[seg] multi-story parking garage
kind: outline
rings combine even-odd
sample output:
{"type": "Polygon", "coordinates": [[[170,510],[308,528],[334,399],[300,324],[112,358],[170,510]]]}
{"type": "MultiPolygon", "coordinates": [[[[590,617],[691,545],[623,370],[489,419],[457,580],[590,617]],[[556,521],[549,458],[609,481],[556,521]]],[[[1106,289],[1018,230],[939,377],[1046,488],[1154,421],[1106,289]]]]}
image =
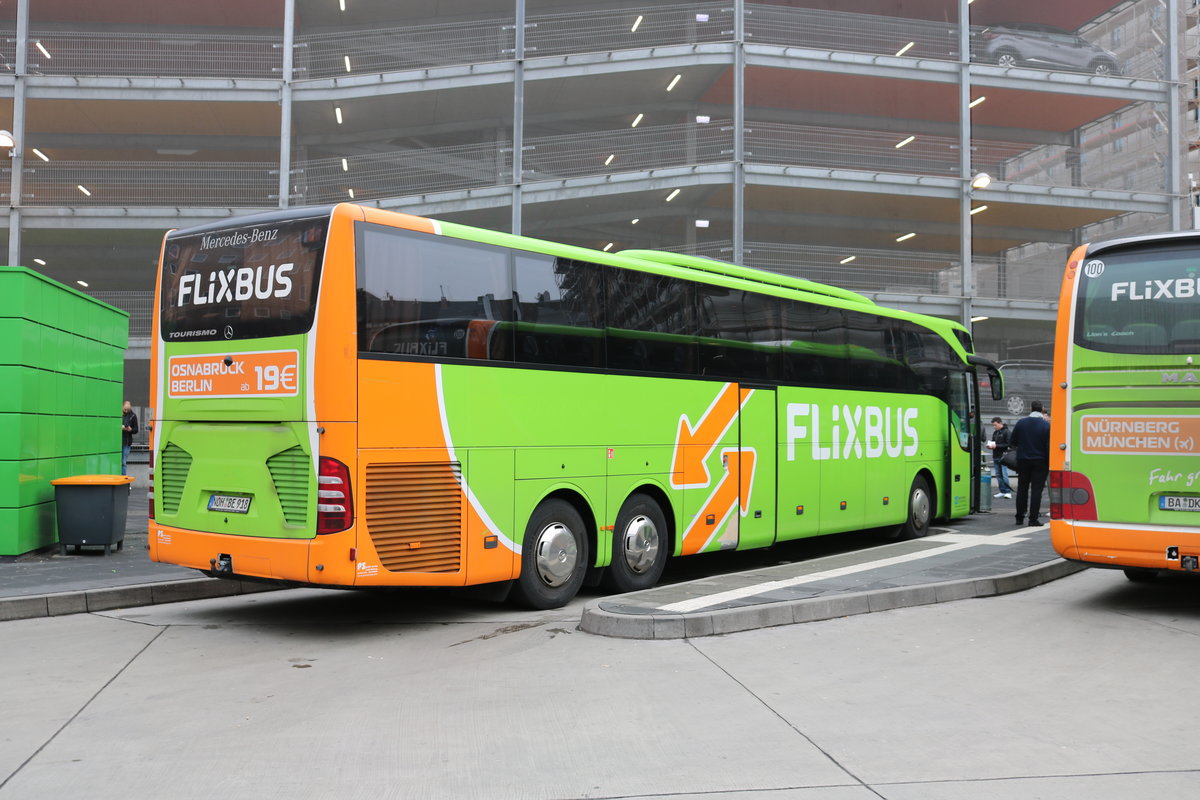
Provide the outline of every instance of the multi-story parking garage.
{"type": "Polygon", "coordinates": [[[9,120],[16,142],[0,185],[10,209],[6,232],[9,257],[132,311],[131,394],[137,402],[146,350],[153,266],[164,229],[271,207],[353,201],[598,248],[666,248],[702,254],[850,287],[887,304],[974,321],[978,350],[1000,360],[1048,359],[1057,284],[1069,247],[1083,239],[1192,225],[1190,173],[1196,175],[1196,0],[777,0],[691,3],[613,0],[462,0],[419,4],[379,0],[273,0],[258,2],[20,0],[0,6],[6,42],[0,56],[0,128],[9,120]],[[984,189],[971,186],[979,172],[993,179],[984,189]]]}

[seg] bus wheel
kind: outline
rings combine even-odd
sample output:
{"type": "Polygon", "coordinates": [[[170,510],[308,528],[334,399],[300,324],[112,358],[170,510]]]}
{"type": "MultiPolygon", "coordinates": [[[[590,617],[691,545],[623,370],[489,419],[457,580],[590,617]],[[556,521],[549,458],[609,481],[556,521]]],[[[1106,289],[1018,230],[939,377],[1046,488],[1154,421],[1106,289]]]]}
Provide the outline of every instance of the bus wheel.
{"type": "Polygon", "coordinates": [[[629,592],[651,588],[658,583],[668,558],[667,525],[659,504],[644,494],[633,494],[626,500],[618,514],[612,538],[612,559],[603,579],[604,588],[614,592],[629,592]]]}
{"type": "Polygon", "coordinates": [[[1143,568],[1125,568],[1123,571],[1125,576],[1130,582],[1141,583],[1153,582],[1158,578],[1160,573],[1155,570],[1143,568]]]}
{"type": "Polygon", "coordinates": [[[523,541],[520,574],[513,588],[513,598],[519,605],[536,609],[558,608],[569,602],[578,593],[586,574],[588,563],[588,550],[584,522],[572,505],[560,499],[551,499],[543,502],[536,508],[527,525],[523,541]]]}
{"type": "Polygon", "coordinates": [[[897,539],[910,539],[922,537],[927,534],[934,514],[934,501],[929,484],[925,477],[918,475],[914,480],[909,495],[907,520],[899,529],[897,533],[897,539]]]}

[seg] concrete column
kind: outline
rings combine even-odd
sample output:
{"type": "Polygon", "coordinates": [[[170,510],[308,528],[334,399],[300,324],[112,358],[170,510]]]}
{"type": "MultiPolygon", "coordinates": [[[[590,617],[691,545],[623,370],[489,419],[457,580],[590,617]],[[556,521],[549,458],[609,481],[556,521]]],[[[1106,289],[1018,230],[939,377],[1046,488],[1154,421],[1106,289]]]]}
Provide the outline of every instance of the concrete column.
{"type": "Polygon", "coordinates": [[[291,182],[290,178],[292,150],[292,83],[294,75],[295,0],[285,0],[284,6],[281,80],[280,95],[281,110],[280,135],[279,208],[287,208],[290,204],[291,182]]]}
{"type": "Polygon", "coordinates": [[[960,123],[959,132],[961,189],[959,202],[962,309],[962,323],[969,328],[975,289],[975,280],[972,249],[971,184],[973,166],[971,154],[972,131],[969,105],[971,100],[970,43],[970,25],[969,0],[959,0],[959,31],[960,73],[958,102],[960,123]]]}
{"type": "Polygon", "coordinates": [[[745,88],[745,27],[746,5],[745,0],[735,0],[734,5],[734,84],[733,91],[734,135],[733,182],[732,259],[734,263],[743,264],[745,252],[745,159],[746,155],[745,140],[745,107],[746,103],[745,88]]]}
{"type": "Polygon", "coordinates": [[[525,0],[516,0],[515,9],[514,42],[513,109],[512,144],[512,180],[513,184],[511,206],[511,233],[518,235],[522,232],[523,141],[524,137],[524,67],[525,45],[525,23],[526,17],[525,0]]]}

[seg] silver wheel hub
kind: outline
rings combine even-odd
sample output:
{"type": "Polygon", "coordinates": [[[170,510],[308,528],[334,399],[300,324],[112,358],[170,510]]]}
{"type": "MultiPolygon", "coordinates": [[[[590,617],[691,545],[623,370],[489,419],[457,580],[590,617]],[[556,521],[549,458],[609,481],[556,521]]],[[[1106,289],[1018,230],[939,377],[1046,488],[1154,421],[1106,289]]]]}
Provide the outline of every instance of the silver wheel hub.
{"type": "Polygon", "coordinates": [[[659,539],[656,526],[647,516],[639,515],[630,521],[624,530],[622,536],[622,544],[625,561],[631,571],[636,574],[641,574],[652,568],[657,561],[659,549],[659,539]]]}
{"type": "Polygon", "coordinates": [[[931,503],[928,494],[922,489],[917,489],[913,493],[910,503],[911,515],[914,527],[918,529],[924,529],[929,525],[931,518],[931,503]]]}
{"type": "Polygon", "coordinates": [[[537,537],[535,549],[536,568],[541,579],[547,586],[556,588],[566,583],[574,572],[578,561],[578,547],[574,536],[568,527],[558,521],[545,526],[537,537]]]}

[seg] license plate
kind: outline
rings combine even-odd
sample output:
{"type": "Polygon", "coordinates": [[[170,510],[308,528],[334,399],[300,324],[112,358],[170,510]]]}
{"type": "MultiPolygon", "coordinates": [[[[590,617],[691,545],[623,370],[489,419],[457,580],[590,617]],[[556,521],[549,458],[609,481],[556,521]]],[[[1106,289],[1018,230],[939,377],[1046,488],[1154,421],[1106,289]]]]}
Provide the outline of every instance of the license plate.
{"type": "Polygon", "coordinates": [[[1200,511],[1200,496],[1188,496],[1162,495],[1159,499],[1159,508],[1162,510],[1185,511],[1200,511]]]}
{"type": "Polygon", "coordinates": [[[242,514],[247,513],[251,502],[251,497],[247,496],[233,496],[229,495],[213,494],[210,498],[207,506],[209,511],[213,511],[227,513],[237,513],[242,514]]]}

